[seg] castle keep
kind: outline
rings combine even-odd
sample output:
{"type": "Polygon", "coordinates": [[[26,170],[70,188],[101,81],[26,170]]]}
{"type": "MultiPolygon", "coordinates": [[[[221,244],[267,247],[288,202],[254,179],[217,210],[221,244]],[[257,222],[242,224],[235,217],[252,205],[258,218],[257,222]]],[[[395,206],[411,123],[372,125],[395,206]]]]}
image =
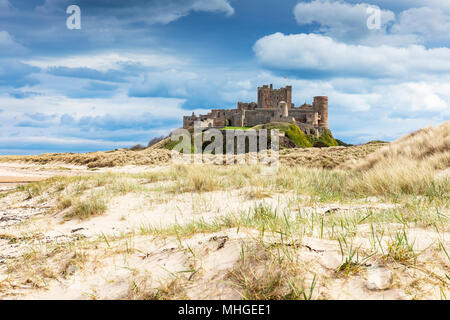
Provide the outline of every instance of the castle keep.
{"type": "Polygon", "coordinates": [[[288,122],[298,125],[304,133],[318,135],[328,128],[328,98],[323,96],[315,96],[312,105],[306,103],[297,108],[292,102],[292,86],[288,86],[278,89],[274,89],[272,84],[258,87],[258,102],[244,103],[238,101],[236,109],[213,109],[208,114],[196,116],[193,112],[191,116],[185,116],[183,120],[183,127],[186,128],[192,127],[196,121],[200,122],[201,126],[206,128],[211,127],[220,128],[228,126],[239,127],[251,127],[272,122],[288,122]]]}

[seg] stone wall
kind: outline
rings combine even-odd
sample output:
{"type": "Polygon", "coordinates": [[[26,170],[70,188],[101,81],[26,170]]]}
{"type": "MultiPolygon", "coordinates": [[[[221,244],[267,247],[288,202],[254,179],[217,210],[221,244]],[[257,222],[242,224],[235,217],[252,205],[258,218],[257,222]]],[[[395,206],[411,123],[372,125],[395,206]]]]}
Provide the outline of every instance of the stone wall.
{"type": "Polygon", "coordinates": [[[223,127],[227,126],[227,119],[225,118],[215,118],[213,119],[214,121],[214,127],[223,127]]]}
{"type": "Polygon", "coordinates": [[[257,108],[258,106],[255,102],[247,103],[238,102],[238,110],[242,110],[240,111],[247,110],[253,110],[257,108]]]}
{"type": "Polygon", "coordinates": [[[192,116],[184,116],[183,119],[183,128],[193,127],[194,125],[194,121],[198,120],[197,119],[197,117],[192,112],[192,116]]]}
{"type": "Polygon", "coordinates": [[[245,111],[244,116],[244,126],[253,126],[261,124],[269,123],[274,116],[279,114],[279,110],[277,109],[267,109],[257,108],[259,109],[245,111]]]}
{"type": "Polygon", "coordinates": [[[295,108],[297,109],[293,109],[289,110],[289,116],[295,118],[297,122],[302,123],[309,124],[313,126],[318,126],[318,120],[319,116],[317,112],[313,109],[299,108],[295,108]]]}
{"type": "Polygon", "coordinates": [[[202,126],[211,126],[216,127],[233,126],[238,127],[247,126],[249,127],[274,121],[292,122],[294,121],[299,125],[303,125],[303,128],[308,131],[321,132],[328,128],[328,98],[323,96],[315,96],[312,105],[304,104],[296,109],[292,101],[292,87],[288,86],[278,89],[273,89],[273,85],[269,86],[265,85],[262,87],[258,87],[258,105],[254,102],[249,103],[237,102],[237,109],[213,109],[208,114],[197,116],[193,113],[192,116],[185,116],[183,119],[183,127],[186,128],[193,126],[195,121],[202,121],[202,126]]]}
{"type": "Polygon", "coordinates": [[[277,89],[273,89],[273,85],[271,83],[270,87],[266,85],[262,87],[258,87],[258,108],[277,108],[282,100],[287,103],[289,110],[292,106],[292,86],[287,86],[283,88],[277,89]]]}

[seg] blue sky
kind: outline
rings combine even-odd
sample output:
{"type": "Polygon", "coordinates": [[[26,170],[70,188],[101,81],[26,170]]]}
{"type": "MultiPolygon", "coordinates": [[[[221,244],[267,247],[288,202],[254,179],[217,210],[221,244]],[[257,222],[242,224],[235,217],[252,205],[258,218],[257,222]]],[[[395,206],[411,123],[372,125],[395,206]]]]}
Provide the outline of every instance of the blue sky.
{"type": "Polygon", "coordinates": [[[145,144],[153,137],[163,135],[182,125],[182,115],[204,112],[211,108],[233,108],[237,101],[255,101],[257,86],[272,83],[277,87],[292,84],[294,102],[298,105],[318,95],[329,95],[330,112],[329,123],[334,135],[344,141],[360,143],[373,139],[391,140],[424,126],[435,125],[450,119],[450,2],[438,0],[373,0],[369,1],[297,0],[125,0],[117,1],[97,0],[0,0],[0,154],[33,154],[47,152],[78,152],[115,149],[140,143],[145,144]],[[73,3],[81,7],[81,30],[69,30],[66,26],[66,8],[73,3]],[[378,6],[381,10],[381,29],[372,30],[366,26],[368,6],[378,6]]]}

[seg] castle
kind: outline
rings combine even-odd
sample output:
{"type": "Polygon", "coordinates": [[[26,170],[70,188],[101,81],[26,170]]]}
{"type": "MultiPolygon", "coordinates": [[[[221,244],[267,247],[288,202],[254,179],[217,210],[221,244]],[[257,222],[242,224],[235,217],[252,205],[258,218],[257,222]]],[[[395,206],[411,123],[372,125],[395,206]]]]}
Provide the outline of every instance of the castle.
{"type": "Polygon", "coordinates": [[[193,126],[195,122],[200,122],[201,127],[208,128],[222,128],[227,126],[238,127],[251,127],[272,122],[289,122],[297,125],[304,133],[318,135],[328,128],[328,97],[320,96],[315,96],[312,105],[306,103],[297,108],[292,102],[292,86],[288,86],[278,89],[274,89],[272,84],[258,87],[258,102],[244,103],[238,101],[237,109],[213,109],[208,114],[196,116],[193,112],[191,116],[185,116],[183,120],[183,128],[188,128],[193,126]]]}

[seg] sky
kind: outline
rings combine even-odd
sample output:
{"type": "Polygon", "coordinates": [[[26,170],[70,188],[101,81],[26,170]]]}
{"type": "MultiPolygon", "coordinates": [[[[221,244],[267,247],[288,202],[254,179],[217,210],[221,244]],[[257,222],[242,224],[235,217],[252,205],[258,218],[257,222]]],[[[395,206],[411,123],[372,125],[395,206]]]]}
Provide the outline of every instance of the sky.
{"type": "Polygon", "coordinates": [[[145,144],[154,137],[168,134],[174,129],[182,126],[182,115],[205,113],[212,108],[235,108],[238,101],[246,102],[257,101],[257,86],[273,83],[276,88],[292,84],[294,104],[311,103],[314,96],[329,96],[329,125],[335,137],[350,143],[362,143],[375,139],[391,141],[417,129],[450,120],[450,0],[348,0],[344,1],[324,0],[115,0],[0,0],[0,154],[36,154],[50,152],[84,152],[129,147],[138,143],[145,144]],[[81,29],[68,29],[66,21],[72,14],[65,11],[71,4],[80,7],[81,29]],[[379,7],[380,17],[378,28],[369,28],[373,12],[366,9],[379,7]]]}

